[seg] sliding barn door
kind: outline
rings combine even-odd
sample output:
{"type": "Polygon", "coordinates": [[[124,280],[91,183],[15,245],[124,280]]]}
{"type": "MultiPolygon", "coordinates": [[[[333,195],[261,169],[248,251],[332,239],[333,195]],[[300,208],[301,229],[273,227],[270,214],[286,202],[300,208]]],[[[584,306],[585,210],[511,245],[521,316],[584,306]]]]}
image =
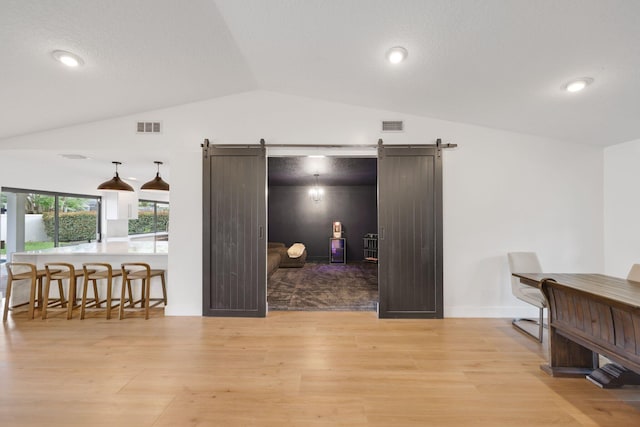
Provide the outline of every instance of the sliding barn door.
{"type": "Polygon", "coordinates": [[[266,160],[264,147],[228,148],[203,146],[203,257],[203,316],[230,316],[263,317],[266,313],[266,245],[265,241],[266,209],[266,160]]]}
{"type": "Polygon", "coordinates": [[[442,281],[442,184],[441,151],[438,147],[398,148],[381,146],[378,155],[379,227],[379,316],[387,318],[441,318],[443,314],[442,281]]]}

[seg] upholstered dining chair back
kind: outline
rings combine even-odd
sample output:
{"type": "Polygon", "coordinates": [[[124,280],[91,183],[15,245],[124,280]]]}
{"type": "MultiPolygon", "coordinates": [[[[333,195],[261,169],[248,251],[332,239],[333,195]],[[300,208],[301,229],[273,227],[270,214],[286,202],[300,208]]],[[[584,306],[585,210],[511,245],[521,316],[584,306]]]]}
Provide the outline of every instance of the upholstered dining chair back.
{"type": "MultiPolygon", "coordinates": [[[[512,325],[522,332],[542,342],[543,338],[543,327],[544,329],[543,318],[544,310],[547,306],[546,298],[540,289],[534,287],[522,284],[517,277],[511,276],[511,285],[513,296],[538,308],[539,312],[538,320],[534,321],[529,319],[513,319],[512,325]],[[522,321],[533,322],[538,326],[538,334],[536,335],[520,325],[522,321]]],[[[507,254],[510,271],[512,273],[543,273],[542,268],[536,253],[534,252],[511,252],[507,254]]]]}
{"type": "MultiPolygon", "coordinates": [[[[511,273],[542,273],[542,268],[536,253],[534,252],[510,252],[508,255],[509,268],[511,273]]],[[[530,286],[524,285],[520,282],[518,278],[511,276],[512,293],[519,299],[523,296],[523,291],[531,288],[530,286]]]]}
{"type": "Polygon", "coordinates": [[[640,264],[633,264],[627,276],[627,280],[638,282],[640,282],[640,264]]]}

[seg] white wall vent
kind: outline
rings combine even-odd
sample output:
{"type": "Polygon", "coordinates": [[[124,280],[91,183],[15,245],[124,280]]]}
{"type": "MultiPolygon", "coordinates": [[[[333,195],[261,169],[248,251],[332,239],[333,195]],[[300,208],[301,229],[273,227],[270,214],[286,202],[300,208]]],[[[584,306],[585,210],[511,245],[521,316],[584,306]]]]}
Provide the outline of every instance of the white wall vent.
{"type": "Polygon", "coordinates": [[[404,126],[403,121],[382,121],[382,132],[403,132],[404,130],[404,126]]]}
{"type": "Polygon", "coordinates": [[[137,133],[161,133],[161,122],[137,122],[137,133]]]}

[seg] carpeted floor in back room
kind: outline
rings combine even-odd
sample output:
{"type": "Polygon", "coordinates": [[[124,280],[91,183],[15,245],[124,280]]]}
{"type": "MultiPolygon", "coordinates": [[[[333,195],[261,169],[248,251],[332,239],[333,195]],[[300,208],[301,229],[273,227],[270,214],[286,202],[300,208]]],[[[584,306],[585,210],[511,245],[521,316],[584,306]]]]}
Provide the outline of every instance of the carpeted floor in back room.
{"type": "Polygon", "coordinates": [[[308,262],[301,268],[278,268],[269,279],[267,287],[267,297],[269,310],[339,311],[375,311],[377,307],[378,295],[377,264],[364,262],[343,264],[333,264],[314,262],[308,262]]]}

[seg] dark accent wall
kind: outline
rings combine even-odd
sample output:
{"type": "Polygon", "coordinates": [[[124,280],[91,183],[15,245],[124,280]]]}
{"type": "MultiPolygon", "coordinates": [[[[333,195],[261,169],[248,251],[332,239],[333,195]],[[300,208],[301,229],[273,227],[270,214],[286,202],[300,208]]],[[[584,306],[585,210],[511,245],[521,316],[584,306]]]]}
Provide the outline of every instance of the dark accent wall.
{"type": "Polygon", "coordinates": [[[329,239],[332,235],[332,223],[339,220],[343,226],[343,235],[347,240],[347,261],[363,261],[363,234],[377,232],[377,186],[323,186],[325,193],[322,201],[314,202],[308,195],[309,186],[270,186],[268,190],[268,240],[275,242],[283,242],[288,246],[296,242],[301,242],[307,247],[308,259],[328,260],[329,248],[329,239]]]}

